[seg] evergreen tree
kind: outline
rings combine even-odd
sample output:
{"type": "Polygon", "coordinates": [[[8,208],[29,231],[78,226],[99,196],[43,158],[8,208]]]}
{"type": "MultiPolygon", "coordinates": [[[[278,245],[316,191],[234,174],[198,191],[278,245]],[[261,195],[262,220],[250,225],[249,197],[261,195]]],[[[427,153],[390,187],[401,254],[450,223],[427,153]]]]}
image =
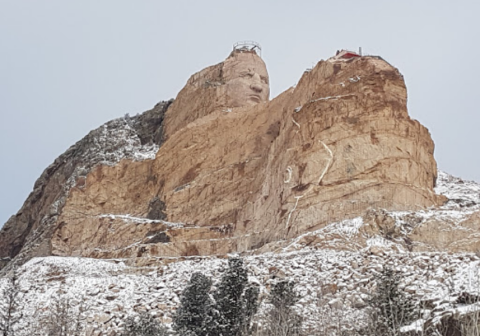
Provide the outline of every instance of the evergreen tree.
{"type": "Polygon", "coordinates": [[[295,286],[294,282],[290,281],[284,281],[286,280],[275,283],[270,294],[270,301],[274,307],[279,309],[282,308],[290,308],[294,306],[298,302],[299,298],[297,294],[294,290],[294,286],[295,286]]]}
{"type": "Polygon", "coordinates": [[[18,285],[15,271],[12,276],[0,291],[1,298],[0,309],[0,335],[7,336],[14,335],[13,326],[18,323],[22,315],[18,310],[19,300],[19,295],[21,292],[18,285]]]}
{"type": "Polygon", "coordinates": [[[125,329],[121,336],[167,336],[168,334],[167,329],[157,320],[152,316],[147,313],[144,313],[139,316],[128,318],[125,323],[125,329]]]}
{"type": "Polygon", "coordinates": [[[400,328],[405,325],[409,324],[415,320],[418,315],[418,311],[412,301],[407,297],[405,293],[399,289],[400,274],[389,268],[384,268],[377,278],[377,286],[376,291],[369,302],[371,308],[370,315],[370,328],[376,335],[389,336],[393,336],[400,335],[400,328]]]}
{"type": "Polygon", "coordinates": [[[251,319],[258,309],[258,298],[259,290],[254,286],[248,284],[248,276],[247,271],[243,265],[243,260],[239,258],[231,258],[228,262],[228,268],[223,275],[216,291],[214,294],[216,311],[217,315],[216,317],[217,323],[211,336],[233,336],[246,335],[251,332],[250,327],[251,319]]]}
{"type": "Polygon", "coordinates": [[[259,303],[258,299],[259,295],[259,289],[257,285],[248,284],[244,294],[244,308],[243,312],[244,316],[243,317],[241,331],[241,335],[248,335],[252,334],[251,326],[251,322],[254,316],[257,312],[259,307],[259,303]]]}
{"type": "Polygon", "coordinates": [[[294,282],[286,281],[280,281],[274,285],[270,293],[270,302],[272,305],[267,318],[267,327],[265,331],[266,335],[271,336],[296,336],[301,334],[302,319],[293,308],[299,299],[297,294],[294,289],[294,282]]]}
{"type": "Polygon", "coordinates": [[[212,320],[213,316],[213,302],[210,296],[210,290],[213,282],[207,277],[201,273],[198,272],[193,274],[189,283],[182,293],[179,307],[177,310],[173,320],[173,328],[180,336],[211,336],[210,330],[215,322],[212,320]]]}

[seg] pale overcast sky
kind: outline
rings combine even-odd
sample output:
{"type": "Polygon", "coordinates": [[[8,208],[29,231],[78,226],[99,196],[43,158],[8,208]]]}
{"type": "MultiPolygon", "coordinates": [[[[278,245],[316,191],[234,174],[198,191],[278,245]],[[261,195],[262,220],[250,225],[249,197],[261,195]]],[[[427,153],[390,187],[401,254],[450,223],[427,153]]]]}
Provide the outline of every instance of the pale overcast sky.
{"type": "Polygon", "coordinates": [[[236,1],[216,0],[191,1],[61,0],[0,0],[0,225],[19,210],[40,174],[54,159],[91,130],[109,120],[129,113],[133,115],[151,108],[159,101],[174,98],[190,75],[227,57],[235,41],[253,39],[262,45],[264,58],[270,74],[272,98],[296,83],[305,69],[333,55],[337,49],[357,49],[360,45],[365,53],[379,55],[403,72],[407,85],[409,114],[429,129],[436,144],[435,156],[441,169],[466,179],[480,180],[480,159],[477,151],[480,146],[478,94],[480,87],[480,26],[479,22],[480,4],[478,0],[353,1],[251,0],[236,1]]]}

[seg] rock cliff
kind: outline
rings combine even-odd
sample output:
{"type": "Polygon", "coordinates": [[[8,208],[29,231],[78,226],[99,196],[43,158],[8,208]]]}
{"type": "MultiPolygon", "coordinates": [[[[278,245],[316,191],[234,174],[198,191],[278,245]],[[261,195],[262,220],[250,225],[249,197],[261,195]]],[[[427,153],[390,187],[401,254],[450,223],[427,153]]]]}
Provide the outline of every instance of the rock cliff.
{"type": "Polygon", "coordinates": [[[19,213],[11,218],[0,232],[0,256],[15,259],[12,264],[20,264],[32,257],[49,255],[112,258],[163,256],[218,255],[255,249],[323,227],[329,223],[362,215],[369,209],[414,210],[440,205],[446,200],[434,192],[437,170],[433,155],[434,145],[427,129],[408,116],[406,87],[401,73],[379,57],[360,57],[347,60],[335,57],[320,62],[312,69],[304,73],[297,85],[269,101],[268,75],[264,63],[254,52],[232,52],[225,61],[193,75],[173,103],[162,103],[140,116],[115,120],[92,132],[55,161],[44,173],[19,213]]]}
{"type": "Polygon", "coordinates": [[[58,225],[58,217],[61,213],[67,198],[72,187],[82,188],[87,176],[93,168],[99,165],[114,166],[124,158],[133,161],[153,159],[163,138],[162,134],[164,114],[171,101],[157,104],[153,109],[142,114],[131,118],[127,115],[123,118],[113,120],[92,131],[55,160],[42,174],[36,182],[33,190],[17,214],[11,217],[0,231],[0,256],[2,260],[2,267],[10,262],[12,258],[16,257],[16,263],[21,264],[34,256],[46,256],[51,255],[51,238],[58,225]]]}
{"type": "MultiPolygon", "coordinates": [[[[434,145],[427,129],[408,116],[406,86],[399,71],[379,57],[331,58],[306,71],[297,84],[269,102],[269,81],[264,62],[253,52],[234,51],[225,61],[194,74],[174,101],[163,102],[141,115],[116,119],[89,133],[45,170],[21,210],[7,222],[0,232],[0,254],[4,277],[0,278],[0,289],[17,293],[13,330],[18,335],[45,334],[43,322],[54,317],[59,303],[69,302],[69,313],[85,335],[116,335],[123,330],[126,318],[146,311],[169,327],[181,293],[193,271],[201,271],[218,282],[227,252],[242,255],[251,277],[265,298],[276,279],[285,277],[294,281],[301,298],[296,308],[303,316],[306,334],[345,332],[352,334],[365,326],[369,296],[375,290],[377,273],[387,266],[403,274],[399,285],[422,309],[421,319],[403,329],[411,335],[441,334],[452,335],[451,328],[478,315],[480,261],[479,252],[480,185],[438,171],[433,155],[434,145]]],[[[269,305],[261,299],[258,320],[262,319],[269,305]]],[[[9,297],[2,295],[0,305],[5,308],[9,297]]]]}
{"type": "MultiPolygon", "coordinates": [[[[400,285],[423,309],[421,322],[405,329],[418,329],[417,335],[425,335],[437,329],[439,335],[457,335],[444,328],[445,324],[478,315],[478,307],[480,259],[478,253],[449,253],[456,233],[471,241],[474,248],[478,231],[469,224],[469,217],[480,210],[480,185],[440,172],[436,191],[448,197],[449,201],[441,207],[415,211],[402,211],[370,210],[363,216],[332,223],[320,229],[305,233],[293,239],[270,243],[263,247],[276,253],[262,253],[258,250],[242,254],[251,280],[259,286],[261,297],[265,297],[276,280],[284,278],[295,281],[297,291],[301,297],[297,309],[304,318],[304,328],[307,335],[326,334],[340,335],[339,326],[350,335],[357,335],[355,331],[365,326],[368,302],[371,293],[375,291],[375,277],[383,267],[389,267],[402,273],[400,285]],[[448,241],[435,241],[434,237],[446,230],[452,234],[448,241]],[[430,231],[428,236],[419,237],[418,231],[430,231]],[[429,224],[433,221],[444,224],[438,228],[429,224]]],[[[118,335],[124,327],[126,318],[146,311],[170,327],[174,311],[179,305],[179,298],[193,272],[201,271],[218,283],[227,259],[204,256],[187,257],[165,258],[158,257],[106,260],[72,257],[48,257],[34,258],[16,270],[16,281],[13,287],[19,294],[17,311],[21,311],[22,317],[14,327],[16,336],[44,334],[45,322],[58,311],[54,309],[59,302],[72,302],[70,314],[73,323],[79,321],[84,335],[118,335]]],[[[268,303],[262,299],[258,316],[260,320],[268,310],[268,303]]],[[[0,290],[9,284],[6,278],[0,278],[0,290]]]]}

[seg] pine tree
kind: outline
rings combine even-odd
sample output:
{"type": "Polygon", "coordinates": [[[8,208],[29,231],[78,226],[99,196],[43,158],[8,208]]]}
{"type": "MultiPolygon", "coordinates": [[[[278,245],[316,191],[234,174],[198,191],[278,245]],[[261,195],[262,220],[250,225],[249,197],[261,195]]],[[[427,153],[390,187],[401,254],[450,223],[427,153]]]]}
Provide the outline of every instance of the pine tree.
{"type": "Polygon", "coordinates": [[[251,319],[258,309],[258,299],[259,289],[248,283],[248,274],[243,265],[243,260],[239,258],[231,258],[228,262],[228,268],[223,275],[214,296],[218,322],[214,329],[212,336],[232,336],[247,335],[251,332],[250,327],[251,319]]]}
{"type": "Polygon", "coordinates": [[[299,298],[294,289],[295,284],[291,281],[282,281],[275,283],[270,294],[270,300],[274,307],[279,309],[284,307],[287,308],[291,308],[298,302],[299,298]]]}
{"type": "Polygon", "coordinates": [[[20,311],[17,311],[19,302],[19,297],[20,291],[18,286],[16,273],[14,272],[12,277],[8,279],[8,281],[0,291],[1,297],[2,295],[0,306],[0,335],[7,336],[14,335],[13,326],[20,321],[22,315],[20,311]]]}
{"type": "Polygon", "coordinates": [[[189,283],[182,293],[179,308],[178,308],[173,320],[173,327],[176,332],[182,336],[186,335],[191,336],[211,336],[210,330],[214,322],[213,320],[213,302],[210,296],[210,291],[213,281],[201,273],[198,272],[193,274],[189,283]]]}
{"type": "Polygon", "coordinates": [[[259,290],[258,286],[249,283],[244,293],[244,307],[243,312],[244,316],[243,317],[241,331],[241,335],[248,335],[252,334],[251,326],[251,322],[254,316],[257,312],[259,307],[259,303],[258,299],[259,295],[259,290]]]}
{"type": "Polygon", "coordinates": [[[393,336],[400,335],[400,328],[414,321],[418,315],[418,311],[412,301],[408,298],[404,292],[399,289],[400,274],[389,268],[384,268],[377,278],[377,286],[376,291],[369,302],[371,308],[370,315],[370,328],[376,335],[389,336],[393,336]]]}
{"type": "Polygon", "coordinates": [[[128,318],[125,323],[125,329],[121,336],[167,336],[168,332],[166,328],[157,320],[152,316],[147,313],[144,313],[138,316],[128,318]]]}

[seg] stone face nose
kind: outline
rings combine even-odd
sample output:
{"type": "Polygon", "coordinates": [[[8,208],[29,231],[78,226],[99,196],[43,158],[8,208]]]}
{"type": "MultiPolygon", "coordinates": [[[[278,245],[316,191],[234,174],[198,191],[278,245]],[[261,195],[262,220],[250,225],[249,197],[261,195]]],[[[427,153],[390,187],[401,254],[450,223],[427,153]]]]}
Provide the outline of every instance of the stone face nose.
{"type": "Polygon", "coordinates": [[[254,74],[253,78],[252,76],[253,81],[251,85],[250,86],[251,89],[258,93],[262,92],[263,88],[262,88],[260,76],[258,74],[254,74]]]}
{"type": "Polygon", "coordinates": [[[258,93],[262,92],[263,89],[262,88],[259,84],[255,83],[251,84],[250,88],[254,91],[258,93]]]}

